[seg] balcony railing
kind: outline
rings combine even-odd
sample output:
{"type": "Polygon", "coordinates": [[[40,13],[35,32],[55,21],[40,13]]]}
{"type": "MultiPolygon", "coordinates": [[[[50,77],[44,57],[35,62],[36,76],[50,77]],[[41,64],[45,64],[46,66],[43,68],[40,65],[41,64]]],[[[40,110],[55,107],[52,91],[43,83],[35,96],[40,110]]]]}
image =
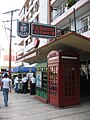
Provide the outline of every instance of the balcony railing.
{"type": "Polygon", "coordinates": [[[81,34],[90,30],[90,24],[88,25],[87,25],[81,28],[76,31],[77,33],[81,34]]]}
{"type": "Polygon", "coordinates": [[[23,48],[21,49],[18,51],[17,50],[16,56],[19,56],[24,54],[24,49],[23,48]]]}
{"type": "Polygon", "coordinates": [[[59,17],[60,16],[66,11],[64,10],[61,12],[60,12],[53,17],[52,20],[52,21],[59,17]]]}
{"type": "MultiPolygon", "coordinates": [[[[68,33],[69,32],[74,30],[68,30],[70,29],[65,30],[61,29],[57,29],[56,34],[57,37],[59,37],[63,35],[68,33]]],[[[76,29],[76,33],[81,34],[90,30],[90,24],[88,25],[83,27],[77,30],[76,29]]]]}

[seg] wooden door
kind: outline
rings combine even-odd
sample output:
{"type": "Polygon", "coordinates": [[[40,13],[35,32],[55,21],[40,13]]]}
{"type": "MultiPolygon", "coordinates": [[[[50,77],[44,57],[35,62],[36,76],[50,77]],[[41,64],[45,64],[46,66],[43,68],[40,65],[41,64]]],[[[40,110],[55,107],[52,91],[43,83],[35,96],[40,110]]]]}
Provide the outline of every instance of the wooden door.
{"type": "Polygon", "coordinates": [[[79,82],[80,84],[79,73],[79,66],[77,62],[77,60],[63,60],[62,65],[62,74],[63,74],[61,79],[63,87],[62,88],[63,93],[62,96],[62,106],[72,105],[77,104],[80,102],[80,87],[79,82]]]}

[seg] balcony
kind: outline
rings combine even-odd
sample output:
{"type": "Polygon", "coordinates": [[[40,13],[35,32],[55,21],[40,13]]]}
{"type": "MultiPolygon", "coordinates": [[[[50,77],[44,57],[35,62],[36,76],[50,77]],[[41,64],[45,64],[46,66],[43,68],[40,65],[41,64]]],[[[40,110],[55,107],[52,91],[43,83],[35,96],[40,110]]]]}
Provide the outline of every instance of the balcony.
{"type": "MultiPolygon", "coordinates": [[[[90,24],[88,25],[87,25],[83,27],[79,28],[81,29],[76,30],[76,33],[81,34],[87,37],[90,37],[90,24]]],[[[66,27],[66,29],[57,29],[57,35],[56,33],[57,37],[59,37],[70,32],[71,31],[73,31],[68,28],[70,27],[66,27]]]]}
{"type": "Polygon", "coordinates": [[[19,45],[23,46],[24,44],[24,40],[23,39],[19,39],[18,41],[18,45],[19,45]]]}
{"type": "Polygon", "coordinates": [[[73,6],[68,9],[67,5],[64,10],[63,8],[63,11],[62,12],[58,10],[58,13],[56,9],[55,13],[52,18],[51,25],[55,25],[59,28],[60,28],[65,25],[68,25],[69,23],[69,19],[70,17],[73,21],[74,17],[73,16],[74,12],[73,8],[75,8],[76,14],[76,18],[80,17],[82,15],[88,13],[86,12],[90,10],[90,4],[89,0],[80,0],[73,5],[73,6]]]}
{"type": "Polygon", "coordinates": [[[23,48],[21,49],[18,51],[17,50],[16,56],[18,57],[23,55],[24,53],[24,49],[23,48]]]}
{"type": "Polygon", "coordinates": [[[60,16],[65,12],[68,12],[66,11],[70,8],[80,0],[68,0],[68,2],[64,2],[59,5],[59,7],[57,7],[58,5],[57,4],[52,6],[52,16],[53,14],[52,19],[51,21],[53,21],[60,16]]]}
{"type": "Polygon", "coordinates": [[[31,43],[27,45],[24,49],[24,54],[28,52],[34,48],[34,42],[31,42],[31,43]]]}
{"type": "MultiPolygon", "coordinates": [[[[55,8],[56,7],[60,5],[60,4],[64,2],[64,0],[54,0],[50,0],[50,2],[51,6],[55,8]]],[[[65,1],[69,1],[67,0],[65,0],[65,1]]]]}

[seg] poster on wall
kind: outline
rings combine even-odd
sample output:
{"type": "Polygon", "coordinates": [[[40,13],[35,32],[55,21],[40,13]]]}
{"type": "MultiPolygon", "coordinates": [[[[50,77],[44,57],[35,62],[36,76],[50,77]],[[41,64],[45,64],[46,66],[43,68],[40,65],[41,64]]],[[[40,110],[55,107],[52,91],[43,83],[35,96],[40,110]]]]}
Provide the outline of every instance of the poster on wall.
{"type": "Polygon", "coordinates": [[[40,87],[41,89],[42,85],[42,73],[43,72],[40,71],[36,72],[36,87],[40,87]]]}

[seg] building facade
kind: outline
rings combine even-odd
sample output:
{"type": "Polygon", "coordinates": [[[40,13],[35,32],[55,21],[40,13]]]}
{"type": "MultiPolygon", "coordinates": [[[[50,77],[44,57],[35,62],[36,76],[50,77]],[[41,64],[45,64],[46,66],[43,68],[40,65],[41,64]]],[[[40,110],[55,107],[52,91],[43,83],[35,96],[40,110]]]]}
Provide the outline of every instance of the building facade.
{"type": "MultiPolygon", "coordinates": [[[[60,36],[66,34],[71,31],[75,31],[75,32],[84,36],[88,38],[90,38],[90,14],[89,10],[90,12],[89,4],[90,6],[90,1],[88,0],[50,0],[50,24],[58,26],[57,27],[59,37],[60,36]]],[[[83,57],[83,59],[81,56],[81,68],[85,73],[87,77],[87,79],[89,79],[90,81],[90,59],[89,54],[87,58],[83,57]]]]}
{"type": "Polygon", "coordinates": [[[50,22],[52,25],[56,25],[58,29],[61,29],[62,33],[63,34],[67,33],[69,31],[74,31],[80,34],[90,38],[89,32],[90,32],[89,26],[90,28],[90,18],[89,9],[90,1],[88,0],[83,0],[85,1],[81,0],[51,0],[50,3],[51,12],[50,13],[50,22]]]}
{"type": "MultiPolygon", "coordinates": [[[[73,68],[73,62],[69,67],[71,68],[68,68],[68,64],[66,67],[64,72],[64,69],[62,73],[66,75],[65,80],[67,77],[68,86],[67,83],[62,84],[66,86],[62,86],[66,88],[64,89],[67,92],[66,95],[64,90],[63,96],[66,98],[68,93],[68,97],[72,96],[72,99],[74,94],[73,93],[77,94],[79,92],[87,94],[89,90],[89,88],[87,92],[87,86],[90,87],[90,6],[90,0],[26,0],[26,1],[21,10],[19,16],[20,20],[23,21],[32,22],[51,25],[56,26],[56,38],[53,39],[49,38],[50,39],[42,38],[36,38],[31,36],[31,35],[26,38],[20,38],[18,44],[22,46],[22,50],[21,48],[17,53],[17,62],[26,62],[30,64],[35,63],[37,63],[48,62],[47,57],[50,52],[54,54],[50,54],[50,60],[53,60],[53,62],[57,62],[53,59],[57,58],[55,50],[60,52],[60,50],[64,50],[68,51],[68,50],[72,51],[77,52],[80,56],[79,61],[80,65],[80,67],[78,63],[78,67],[81,70],[78,69],[75,71],[75,68],[76,64],[73,68]],[[40,42],[38,48],[34,47],[35,39],[39,39],[40,42]],[[77,81],[77,77],[78,78],[78,90],[74,90],[76,89],[75,85],[77,82],[75,84],[75,78],[77,81]],[[79,80],[81,81],[79,87],[79,80]],[[68,81],[68,77],[70,81],[69,83],[68,81]],[[69,88],[72,86],[73,86],[73,88],[69,88]],[[50,51],[54,50],[54,52],[50,51]],[[76,77],[76,73],[78,74],[76,77]],[[67,75],[65,74],[68,73],[67,75]],[[79,78],[80,75],[80,80],[79,78]]],[[[58,95],[59,99],[57,99],[57,94],[55,90],[59,91],[60,89],[61,88],[56,88],[60,82],[59,75],[60,77],[60,71],[58,74],[58,70],[60,70],[60,65],[56,64],[58,65],[56,66],[47,67],[48,74],[50,74],[47,81],[51,80],[49,81],[51,82],[47,82],[48,87],[48,91],[50,87],[50,89],[54,89],[54,93],[53,90],[48,92],[49,96],[49,98],[52,97],[50,102],[50,98],[48,102],[54,103],[54,100],[56,100],[56,105],[58,100],[61,98],[58,95]],[[56,78],[57,80],[59,82],[56,82],[56,78]],[[50,83],[51,87],[48,85],[50,83]],[[56,77],[55,79],[55,75],[57,75],[56,77]]],[[[62,56],[61,58],[67,59],[71,58],[70,59],[69,63],[71,64],[72,59],[76,60],[76,57],[72,55],[73,56],[62,56]]],[[[41,89],[37,89],[37,93],[40,92],[46,94],[47,94],[47,90],[45,91],[42,87],[41,89]]],[[[42,66],[39,72],[41,74],[44,69],[42,66]]],[[[78,96],[78,102],[79,104],[80,98],[79,93],[78,96]]],[[[77,98],[77,97],[76,97],[74,96],[76,100],[77,98]]],[[[69,103],[70,103],[70,99],[69,98],[69,103]]],[[[46,82],[45,80],[43,83],[46,82]]],[[[63,81],[65,81],[64,78],[63,81]]],[[[46,72],[45,75],[46,77],[46,72]]]]}
{"type": "MultiPolygon", "coordinates": [[[[26,0],[26,1],[21,10],[19,14],[19,17],[21,21],[33,22],[47,24],[55,25],[57,30],[57,38],[70,32],[71,31],[73,31],[79,34],[88,38],[90,38],[90,9],[89,4],[90,6],[90,1],[88,0],[42,0],[26,0]]],[[[21,60],[22,62],[23,57],[21,57],[30,53],[28,52],[32,52],[34,47],[34,42],[36,38],[31,36],[27,36],[29,37],[22,39],[23,38],[19,38],[18,45],[21,46],[19,51],[17,53],[17,59],[22,58],[21,60]]],[[[89,72],[90,75],[90,59],[88,54],[87,57],[82,57],[81,55],[81,66],[83,66],[85,67],[84,69],[85,73],[88,72],[89,72]],[[86,68],[87,64],[89,64],[88,67],[89,68],[86,68]],[[85,60],[86,58],[86,62],[85,60]]],[[[40,47],[48,43],[50,42],[48,41],[52,41],[52,39],[38,38],[40,41],[39,47],[40,47]]],[[[88,79],[88,76],[87,77],[88,79]]]]}
{"type": "MultiPolygon", "coordinates": [[[[35,22],[39,23],[43,23],[48,24],[55,25],[57,29],[57,36],[60,36],[65,34],[71,31],[75,31],[75,32],[80,34],[86,37],[90,38],[90,34],[89,36],[90,30],[90,22],[89,5],[90,4],[89,0],[55,0],[44,0],[46,1],[38,0],[26,0],[26,1],[20,12],[19,17],[21,21],[35,22]]],[[[17,56],[24,54],[29,52],[33,45],[34,39],[37,39],[31,36],[28,36],[28,38],[22,39],[20,38],[18,42],[18,46],[19,45],[23,46],[22,49],[20,47],[20,51],[17,52],[17,56]]],[[[40,43],[39,47],[43,45],[44,45],[50,41],[46,39],[44,39],[38,38],[40,39],[40,43]]]]}
{"type": "MultiPolygon", "coordinates": [[[[19,18],[21,18],[18,20],[30,22],[42,23],[47,24],[49,23],[48,16],[48,10],[49,6],[48,8],[49,3],[48,0],[42,0],[44,1],[40,0],[26,0],[26,1],[19,14],[19,18]]],[[[18,42],[18,45],[22,46],[22,50],[21,48],[17,53],[17,58],[22,56],[31,51],[34,46],[34,42],[36,38],[31,36],[26,37],[28,38],[22,39],[20,38],[18,42]]],[[[39,38],[40,42],[39,46],[45,45],[48,41],[49,40],[45,39],[39,38]]]]}

